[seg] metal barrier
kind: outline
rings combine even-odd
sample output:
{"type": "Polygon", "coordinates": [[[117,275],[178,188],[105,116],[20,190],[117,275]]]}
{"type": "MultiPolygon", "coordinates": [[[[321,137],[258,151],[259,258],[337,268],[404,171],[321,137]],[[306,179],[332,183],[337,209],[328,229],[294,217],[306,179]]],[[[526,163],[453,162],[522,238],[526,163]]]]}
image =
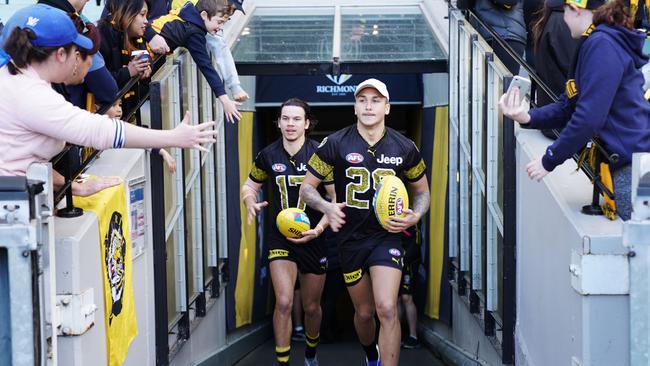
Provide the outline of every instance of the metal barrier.
{"type": "Polygon", "coordinates": [[[52,202],[51,187],[51,168],[44,164],[32,164],[28,169],[26,177],[0,177],[0,315],[4,319],[0,324],[0,365],[46,365],[56,357],[56,327],[58,322],[54,311],[52,270],[49,265],[53,259],[53,250],[51,230],[52,202]]]}
{"type": "Polygon", "coordinates": [[[650,279],[650,153],[634,153],[632,167],[632,202],[634,208],[631,219],[623,224],[623,244],[631,250],[628,255],[629,261],[629,271],[630,286],[629,290],[630,338],[630,365],[650,365],[650,339],[649,335],[650,327],[650,313],[648,309],[650,302],[650,289],[648,285],[650,279]]]}

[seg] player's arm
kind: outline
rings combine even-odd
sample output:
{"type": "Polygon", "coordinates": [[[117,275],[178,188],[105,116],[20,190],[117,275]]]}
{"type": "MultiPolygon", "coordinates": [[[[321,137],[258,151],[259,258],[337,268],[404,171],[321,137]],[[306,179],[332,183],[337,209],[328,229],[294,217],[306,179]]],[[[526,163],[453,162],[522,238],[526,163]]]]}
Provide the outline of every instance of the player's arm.
{"type": "Polygon", "coordinates": [[[247,221],[250,225],[256,216],[262,209],[268,205],[267,201],[257,203],[257,197],[260,190],[262,186],[262,183],[255,182],[249,177],[243,185],[241,189],[241,197],[247,211],[247,221]]]}
{"type": "Polygon", "coordinates": [[[345,207],[345,203],[329,202],[322,197],[317,190],[318,185],[323,181],[310,172],[307,172],[300,188],[300,195],[304,202],[310,207],[323,213],[333,231],[337,232],[344,223],[345,214],[342,212],[342,208],[345,207]]]}
{"type": "Polygon", "coordinates": [[[412,209],[405,209],[406,217],[395,217],[388,220],[386,225],[389,232],[397,233],[405,230],[411,226],[415,225],[428,210],[430,205],[430,196],[428,180],[425,174],[421,178],[414,182],[409,183],[413,197],[412,202],[412,209]]]}
{"type": "MultiPolygon", "coordinates": [[[[312,229],[302,232],[303,237],[299,239],[289,238],[286,239],[296,244],[302,244],[314,239],[322,234],[329,224],[329,220],[328,220],[326,215],[322,215],[321,219],[317,225],[312,229]]],[[[325,186],[325,187],[328,194],[331,198],[331,202],[336,202],[335,194],[336,195],[333,184],[329,184],[325,186]]]]}

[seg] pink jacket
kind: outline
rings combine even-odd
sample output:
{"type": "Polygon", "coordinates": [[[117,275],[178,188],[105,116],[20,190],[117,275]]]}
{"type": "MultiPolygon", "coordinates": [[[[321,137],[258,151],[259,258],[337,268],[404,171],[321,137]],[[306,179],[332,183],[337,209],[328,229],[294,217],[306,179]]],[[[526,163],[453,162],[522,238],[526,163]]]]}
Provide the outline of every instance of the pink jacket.
{"type": "Polygon", "coordinates": [[[125,142],[124,122],[101,115],[94,114],[78,108],[65,100],[63,96],[53,90],[50,83],[41,79],[33,68],[27,68],[17,75],[11,75],[6,67],[1,67],[0,72],[0,175],[24,175],[28,166],[33,162],[47,162],[64,148],[66,142],[98,149],[121,148],[125,142]]]}

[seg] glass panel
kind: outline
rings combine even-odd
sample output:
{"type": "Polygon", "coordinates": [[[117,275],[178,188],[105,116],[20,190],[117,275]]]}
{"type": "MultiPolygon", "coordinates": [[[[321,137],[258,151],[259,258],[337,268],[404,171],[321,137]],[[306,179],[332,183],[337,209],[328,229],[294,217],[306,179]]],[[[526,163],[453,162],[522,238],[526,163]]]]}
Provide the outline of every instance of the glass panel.
{"type": "Polygon", "coordinates": [[[295,62],[330,62],[332,58],[332,43],[334,16],[332,16],[335,8],[331,7],[326,11],[330,14],[313,15],[315,9],[299,8],[275,8],[259,9],[239,35],[233,50],[233,56],[237,62],[280,63],[295,62]]]}
{"type": "Polygon", "coordinates": [[[187,287],[191,295],[194,291],[194,250],[195,236],[194,229],[195,225],[194,218],[194,197],[195,191],[192,189],[186,196],[185,206],[186,224],[186,255],[187,283],[188,283],[187,287]]]}
{"type": "MultiPolygon", "coordinates": [[[[497,151],[498,156],[497,163],[497,184],[496,188],[497,192],[497,204],[501,212],[503,212],[503,202],[504,188],[503,184],[504,178],[504,169],[503,164],[499,164],[503,161],[503,115],[499,113],[497,121],[497,151]]],[[[500,83],[502,86],[502,79],[500,79],[500,83]]]]}
{"type": "Polygon", "coordinates": [[[168,323],[171,323],[175,319],[176,315],[176,285],[175,266],[174,259],[175,253],[174,249],[175,239],[176,236],[173,233],[166,242],[166,251],[167,255],[166,266],[167,295],[167,309],[168,323]]]}
{"type": "Polygon", "coordinates": [[[487,279],[488,275],[488,247],[487,240],[488,242],[487,229],[487,221],[488,217],[487,212],[487,200],[485,194],[481,194],[481,224],[482,222],[481,231],[481,250],[483,254],[481,264],[481,270],[483,275],[482,280],[482,284],[481,291],[487,300],[487,289],[488,283],[487,279]]]}
{"type": "Polygon", "coordinates": [[[414,6],[406,7],[372,7],[342,7],[341,44],[341,60],[346,61],[409,61],[439,59],[444,59],[445,55],[427,24],[418,7],[414,6]]]}
{"type": "MultiPolygon", "coordinates": [[[[165,202],[165,227],[170,227],[173,216],[176,211],[176,205],[175,184],[175,179],[172,173],[171,174],[165,166],[163,169],[164,190],[165,202]]],[[[169,153],[175,156],[173,152],[171,148],[169,153]]]]}
{"type": "Polygon", "coordinates": [[[503,237],[502,233],[496,230],[497,234],[497,254],[496,258],[497,266],[497,275],[496,279],[497,297],[497,308],[495,312],[499,314],[502,319],[503,317],[503,259],[503,237]]]}
{"type": "Polygon", "coordinates": [[[202,188],[201,196],[202,208],[201,206],[203,223],[202,227],[203,241],[203,270],[204,284],[206,284],[212,279],[212,272],[208,265],[209,251],[210,246],[215,239],[210,232],[210,228],[213,224],[214,218],[214,208],[210,206],[209,191],[208,193],[209,182],[208,165],[213,163],[212,159],[207,159],[202,168],[202,188]]]}

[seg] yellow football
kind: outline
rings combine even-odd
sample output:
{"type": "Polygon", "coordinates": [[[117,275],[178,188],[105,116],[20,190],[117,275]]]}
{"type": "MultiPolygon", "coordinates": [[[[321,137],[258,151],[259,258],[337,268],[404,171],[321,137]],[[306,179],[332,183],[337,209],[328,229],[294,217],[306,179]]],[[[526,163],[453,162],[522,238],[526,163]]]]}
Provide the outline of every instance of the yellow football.
{"type": "Polygon", "coordinates": [[[380,180],[379,186],[375,193],[373,200],[373,205],[378,222],[380,223],[382,227],[386,228],[386,222],[392,217],[402,217],[406,216],[404,212],[409,206],[409,200],[408,193],[404,184],[399,178],[393,175],[385,176],[380,180]]]}
{"type": "Polygon", "coordinates": [[[277,227],[281,234],[288,238],[301,238],[302,234],[301,233],[310,229],[310,222],[308,217],[303,210],[296,208],[288,208],[283,210],[277,215],[276,222],[277,227]]]}

